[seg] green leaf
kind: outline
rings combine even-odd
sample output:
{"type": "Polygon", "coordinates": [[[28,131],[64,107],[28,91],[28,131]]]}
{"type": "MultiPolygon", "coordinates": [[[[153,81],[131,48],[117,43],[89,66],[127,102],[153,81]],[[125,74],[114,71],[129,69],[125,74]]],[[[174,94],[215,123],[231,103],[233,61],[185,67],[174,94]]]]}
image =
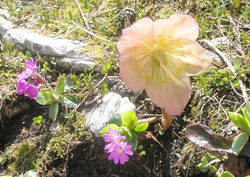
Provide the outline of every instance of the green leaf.
{"type": "Polygon", "coordinates": [[[116,124],[111,124],[107,125],[104,129],[99,132],[102,136],[104,133],[109,133],[108,130],[109,127],[113,129],[111,130],[119,130],[120,126],[119,128],[116,124]]]}
{"type": "Polygon", "coordinates": [[[130,150],[133,152],[137,149],[138,139],[137,135],[133,132],[131,132],[132,138],[128,140],[129,139],[125,139],[125,142],[127,142],[127,144],[132,146],[132,148],[130,150]]]}
{"type": "Polygon", "coordinates": [[[215,167],[210,165],[209,167],[209,171],[212,173],[215,173],[217,170],[215,167]]]}
{"type": "Polygon", "coordinates": [[[44,105],[49,104],[58,100],[58,97],[53,93],[51,88],[47,88],[45,89],[41,89],[38,93],[37,97],[35,99],[38,103],[44,105]]]}
{"type": "Polygon", "coordinates": [[[58,81],[56,87],[54,91],[55,95],[59,97],[59,96],[63,93],[65,84],[64,83],[64,78],[61,76],[58,81]]]}
{"type": "Polygon", "coordinates": [[[129,129],[133,129],[138,123],[138,118],[137,120],[136,113],[133,111],[125,111],[121,116],[122,121],[123,125],[129,128],[129,129]]]}
{"type": "Polygon", "coordinates": [[[250,104],[248,103],[246,103],[244,108],[242,110],[243,114],[245,118],[248,123],[248,124],[250,128],[250,104]]]}
{"type": "Polygon", "coordinates": [[[201,76],[203,75],[198,75],[199,78],[201,83],[201,86],[205,95],[208,93],[206,93],[207,91],[207,84],[205,82],[203,77],[201,76]]]}
{"type": "Polygon", "coordinates": [[[69,74],[66,79],[64,88],[64,92],[66,92],[72,88],[74,87],[74,80],[71,78],[73,77],[72,74],[69,74]]]}
{"type": "Polygon", "coordinates": [[[122,124],[121,115],[117,113],[115,113],[109,117],[109,124],[117,124],[115,125],[121,126],[122,124]]]}
{"type": "Polygon", "coordinates": [[[35,122],[40,125],[41,125],[43,117],[42,119],[42,116],[37,116],[39,117],[34,117],[33,120],[35,122]]]}
{"type": "Polygon", "coordinates": [[[244,118],[246,117],[244,117],[240,114],[232,112],[229,112],[229,116],[233,123],[243,130],[247,132],[250,132],[250,128],[248,124],[248,121],[244,118]]]}
{"type": "Polygon", "coordinates": [[[59,106],[58,102],[54,102],[50,105],[49,110],[49,118],[53,119],[51,120],[56,120],[59,108],[59,106]]]}
{"type": "Polygon", "coordinates": [[[146,130],[149,124],[147,123],[142,123],[144,124],[140,124],[135,127],[134,130],[136,133],[140,133],[146,130]]]}
{"type": "Polygon", "coordinates": [[[72,96],[74,95],[67,94],[63,94],[60,100],[58,101],[63,104],[64,104],[69,108],[75,108],[79,103],[76,98],[77,97],[72,96]]]}
{"type": "Polygon", "coordinates": [[[238,9],[240,5],[240,0],[234,0],[233,3],[233,5],[234,9],[238,9]]]}
{"type": "Polygon", "coordinates": [[[242,133],[241,133],[234,138],[232,145],[233,152],[235,155],[239,155],[239,154],[244,146],[247,142],[249,138],[249,133],[245,132],[244,132],[242,133]]]}
{"type": "Polygon", "coordinates": [[[132,137],[132,133],[130,129],[129,130],[126,126],[122,126],[120,127],[121,131],[121,134],[125,136],[126,139],[130,140],[132,137]]]}
{"type": "Polygon", "coordinates": [[[222,174],[218,177],[234,177],[234,175],[233,175],[229,172],[227,171],[226,171],[222,172],[222,174]]]}
{"type": "Polygon", "coordinates": [[[241,57],[236,57],[234,60],[234,65],[236,68],[240,68],[241,62],[242,64],[241,57]]]}

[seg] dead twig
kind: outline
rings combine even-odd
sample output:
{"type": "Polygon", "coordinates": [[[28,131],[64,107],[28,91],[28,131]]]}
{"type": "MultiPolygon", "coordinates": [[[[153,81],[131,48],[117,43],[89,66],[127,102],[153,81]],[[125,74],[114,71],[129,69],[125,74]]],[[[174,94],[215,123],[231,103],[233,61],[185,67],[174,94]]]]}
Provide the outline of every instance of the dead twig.
{"type": "Polygon", "coordinates": [[[71,20],[70,22],[72,23],[87,33],[97,38],[109,43],[116,45],[117,44],[113,42],[103,38],[94,34],[93,32],[89,31],[77,23],[71,20]]]}
{"type": "Polygon", "coordinates": [[[82,17],[83,17],[84,22],[88,29],[91,30],[85,17],[78,2],[79,1],[75,0],[76,3],[80,12],[82,17]]]}

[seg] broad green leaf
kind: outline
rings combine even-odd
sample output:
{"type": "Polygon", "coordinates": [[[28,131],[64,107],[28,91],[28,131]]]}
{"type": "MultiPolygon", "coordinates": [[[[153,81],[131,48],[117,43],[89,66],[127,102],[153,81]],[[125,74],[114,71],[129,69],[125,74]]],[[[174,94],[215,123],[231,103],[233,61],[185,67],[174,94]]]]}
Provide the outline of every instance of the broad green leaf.
{"type": "Polygon", "coordinates": [[[59,96],[63,93],[65,84],[64,83],[64,78],[61,76],[58,81],[55,89],[54,92],[57,97],[59,96]]]}
{"type": "Polygon", "coordinates": [[[248,122],[249,128],[250,126],[250,104],[248,103],[247,102],[242,110],[243,113],[247,122],[248,122]]]}
{"type": "Polygon", "coordinates": [[[229,112],[229,116],[233,123],[243,130],[247,132],[250,132],[250,128],[248,124],[248,121],[244,118],[246,117],[244,117],[240,114],[232,112],[229,112]]]}
{"type": "Polygon", "coordinates": [[[117,113],[115,113],[109,117],[109,124],[117,124],[115,125],[121,126],[122,124],[121,115],[117,113]]]}
{"type": "Polygon", "coordinates": [[[111,124],[107,125],[104,129],[99,132],[102,136],[104,133],[109,133],[108,130],[109,127],[113,129],[111,130],[119,130],[120,126],[119,128],[116,124],[111,124]]]}
{"type": "Polygon", "coordinates": [[[68,94],[64,94],[60,97],[62,98],[58,101],[63,104],[64,104],[69,108],[75,108],[79,103],[73,95],[68,94]]]}
{"type": "Polygon", "coordinates": [[[39,91],[37,97],[35,99],[39,104],[44,105],[45,105],[45,98],[41,91],[39,91]]]}
{"type": "Polygon", "coordinates": [[[128,140],[129,139],[125,139],[125,142],[127,142],[127,144],[132,146],[132,148],[130,150],[133,152],[136,150],[138,142],[138,138],[136,134],[132,132],[131,131],[132,138],[128,140]]]}
{"type": "Polygon", "coordinates": [[[133,111],[125,111],[121,116],[122,121],[123,125],[129,128],[129,129],[133,129],[138,123],[138,118],[137,120],[136,113],[133,111]]]}
{"type": "Polygon", "coordinates": [[[126,139],[130,140],[132,137],[132,133],[130,129],[129,130],[126,126],[122,126],[120,127],[121,131],[121,134],[125,136],[126,139]]]}
{"type": "Polygon", "coordinates": [[[53,119],[51,120],[56,120],[59,108],[59,106],[58,102],[54,102],[50,105],[49,110],[49,118],[53,119]]]}
{"type": "Polygon", "coordinates": [[[215,173],[217,170],[214,166],[210,165],[209,167],[209,171],[212,173],[215,173]]]}
{"type": "MultiPolygon", "coordinates": [[[[246,108],[242,108],[242,112],[244,116],[246,122],[249,128],[250,126],[250,114],[246,108]]],[[[248,133],[250,133],[249,131],[248,133]]]]}
{"type": "Polygon", "coordinates": [[[249,138],[249,133],[245,132],[243,132],[241,133],[234,138],[232,145],[233,152],[235,155],[239,155],[239,154],[244,146],[247,142],[249,138]]]}
{"type": "Polygon", "coordinates": [[[234,0],[233,3],[233,5],[234,9],[238,9],[240,5],[240,0],[234,0]]]}
{"type": "Polygon", "coordinates": [[[227,171],[226,171],[222,172],[222,174],[218,177],[234,177],[234,175],[233,175],[229,172],[227,171]]]}
{"type": "Polygon", "coordinates": [[[146,130],[148,126],[148,123],[142,123],[144,124],[140,124],[135,127],[134,130],[136,133],[140,133],[146,130]]]}
{"type": "Polygon", "coordinates": [[[49,104],[58,100],[58,97],[53,93],[51,88],[45,88],[47,89],[42,89],[38,92],[38,96],[35,98],[38,103],[44,105],[49,104]]]}

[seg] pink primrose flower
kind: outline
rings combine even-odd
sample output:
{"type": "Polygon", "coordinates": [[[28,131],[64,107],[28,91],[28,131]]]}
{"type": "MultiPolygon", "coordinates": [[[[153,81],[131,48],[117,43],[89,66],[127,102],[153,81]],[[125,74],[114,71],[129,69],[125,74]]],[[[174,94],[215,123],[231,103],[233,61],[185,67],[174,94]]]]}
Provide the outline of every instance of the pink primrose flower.
{"type": "Polygon", "coordinates": [[[17,89],[18,89],[17,93],[20,94],[26,93],[25,92],[26,90],[29,85],[28,82],[27,82],[24,80],[19,80],[17,84],[17,89]]]}
{"type": "Polygon", "coordinates": [[[30,68],[25,68],[25,70],[21,73],[17,75],[18,80],[21,80],[26,79],[35,75],[34,69],[30,68]]]}
{"type": "Polygon", "coordinates": [[[128,154],[129,155],[133,155],[133,152],[129,150],[133,147],[131,145],[127,145],[127,142],[121,142],[123,143],[118,143],[111,147],[109,151],[107,152],[111,154],[109,155],[108,160],[113,160],[116,165],[118,162],[119,161],[122,166],[125,162],[129,160],[128,154]]]}
{"type": "Polygon", "coordinates": [[[34,99],[38,94],[38,89],[37,87],[33,85],[28,83],[27,81],[23,80],[18,80],[17,86],[18,92],[16,93],[20,94],[27,93],[28,97],[32,99],[34,99]]]}
{"type": "Polygon", "coordinates": [[[144,18],[127,28],[122,30],[122,38],[117,44],[117,50],[121,53],[120,62],[120,74],[122,79],[130,90],[137,92],[145,89],[150,99],[158,106],[165,109],[168,114],[175,115],[180,115],[188,102],[190,97],[190,84],[189,77],[204,72],[210,65],[212,61],[206,54],[204,50],[195,40],[197,39],[199,31],[199,27],[195,19],[188,15],[174,14],[168,19],[162,19],[154,21],[148,18],[144,18]]]}
{"type": "Polygon", "coordinates": [[[30,58],[31,61],[27,60],[25,62],[26,66],[25,69],[28,68],[32,68],[34,70],[37,66],[36,67],[38,59],[35,60],[35,63],[33,58],[30,58]]]}
{"type": "Polygon", "coordinates": [[[102,136],[104,137],[105,141],[106,142],[110,142],[110,143],[106,145],[104,149],[107,150],[111,148],[111,147],[117,143],[118,143],[122,140],[124,140],[124,136],[120,135],[120,131],[119,130],[117,134],[117,130],[112,130],[112,128],[108,127],[109,134],[103,134],[102,136]]]}
{"type": "Polygon", "coordinates": [[[34,85],[33,85],[29,84],[29,85],[26,90],[26,92],[29,98],[34,99],[36,96],[37,98],[38,92],[37,86],[36,88],[34,85]]]}
{"type": "MultiPolygon", "coordinates": [[[[36,59],[35,63],[33,58],[29,58],[32,60],[30,61],[26,60],[25,62],[26,66],[24,71],[21,73],[17,75],[17,89],[18,89],[17,93],[20,94],[27,93],[28,97],[31,97],[29,98],[34,99],[38,94],[38,89],[35,85],[28,83],[25,79],[29,78],[30,77],[34,77],[36,75],[35,70],[37,63],[37,59],[36,59]]],[[[33,80],[35,84],[38,84],[36,79],[33,80]]]]}

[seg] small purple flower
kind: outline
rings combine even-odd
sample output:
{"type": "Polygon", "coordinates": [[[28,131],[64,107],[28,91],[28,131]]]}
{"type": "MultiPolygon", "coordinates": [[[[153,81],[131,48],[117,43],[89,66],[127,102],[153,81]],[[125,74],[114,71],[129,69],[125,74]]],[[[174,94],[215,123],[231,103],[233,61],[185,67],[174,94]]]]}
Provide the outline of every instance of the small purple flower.
{"type": "Polygon", "coordinates": [[[25,62],[26,65],[25,70],[27,68],[31,68],[33,70],[37,67],[36,64],[37,66],[37,61],[38,59],[35,60],[35,63],[33,58],[30,58],[31,61],[27,60],[25,62]]]}
{"type": "Polygon", "coordinates": [[[127,142],[123,142],[125,138],[124,136],[120,135],[120,131],[117,132],[117,130],[112,130],[110,127],[108,128],[109,134],[104,134],[102,135],[104,138],[106,142],[110,142],[110,143],[106,145],[104,149],[109,151],[106,153],[111,153],[108,158],[110,160],[114,159],[113,160],[115,164],[117,164],[119,160],[122,165],[127,161],[130,159],[129,158],[127,155],[133,155],[133,152],[129,150],[133,147],[131,145],[127,145],[127,142]]]}
{"type": "Polygon", "coordinates": [[[107,150],[111,148],[114,144],[118,143],[122,140],[124,140],[124,136],[121,136],[120,134],[120,130],[117,135],[117,130],[112,130],[112,128],[108,127],[109,134],[105,134],[101,135],[104,137],[106,143],[107,142],[112,142],[108,144],[107,144],[104,149],[107,150]]]}
{"type": "Polygon", "coordinates": [[[17,75],[18,80],[21,80],[26,79],[30,77],[35,75],[35,71],[30,68],[26,68],[23,72],[17,75]]]}
{"type": "Polygon", "coordinates": [[[26,92],[26,90],[29,85],[25,80],[18,80],[17,86],[18,92],[16,93],[21,94],[22,94],[26,92]]]}
{"type": "Polygon", "coordinates": [[[29,84],[29,87],[27,87],[26,92],[29,98],[30,97],[32,99],[33,99],[38,95],[38,91],[37,87],[34,86],[29,84]]]}
{"type": "Polygon", "coordinates": [[[129,159],[128,155],[133,155],[133,152],[129,150],[133,147],[131,145],[127,145],[127,142],[121,142],[123,143],[118,143],[111,147],[108,152],[108,153],[112,152],[111,153],[108,158],[108,160],[113,160],[115,164],[117,164],[119,160],[121,165],[122,164],[123,165],[126,161],[130,160],[129,159]]]}
{"type": "Polygon", "coordinates": [[[29,98],[34,99],[38,94],[38,90],[36,86],[35,88],[35,86],[28,83],[27,81],[23,80],[18,80],[17,86],[18,92],[16,93],[20,94],[27,93],[28,97],[31,97],[29,98]]]}

